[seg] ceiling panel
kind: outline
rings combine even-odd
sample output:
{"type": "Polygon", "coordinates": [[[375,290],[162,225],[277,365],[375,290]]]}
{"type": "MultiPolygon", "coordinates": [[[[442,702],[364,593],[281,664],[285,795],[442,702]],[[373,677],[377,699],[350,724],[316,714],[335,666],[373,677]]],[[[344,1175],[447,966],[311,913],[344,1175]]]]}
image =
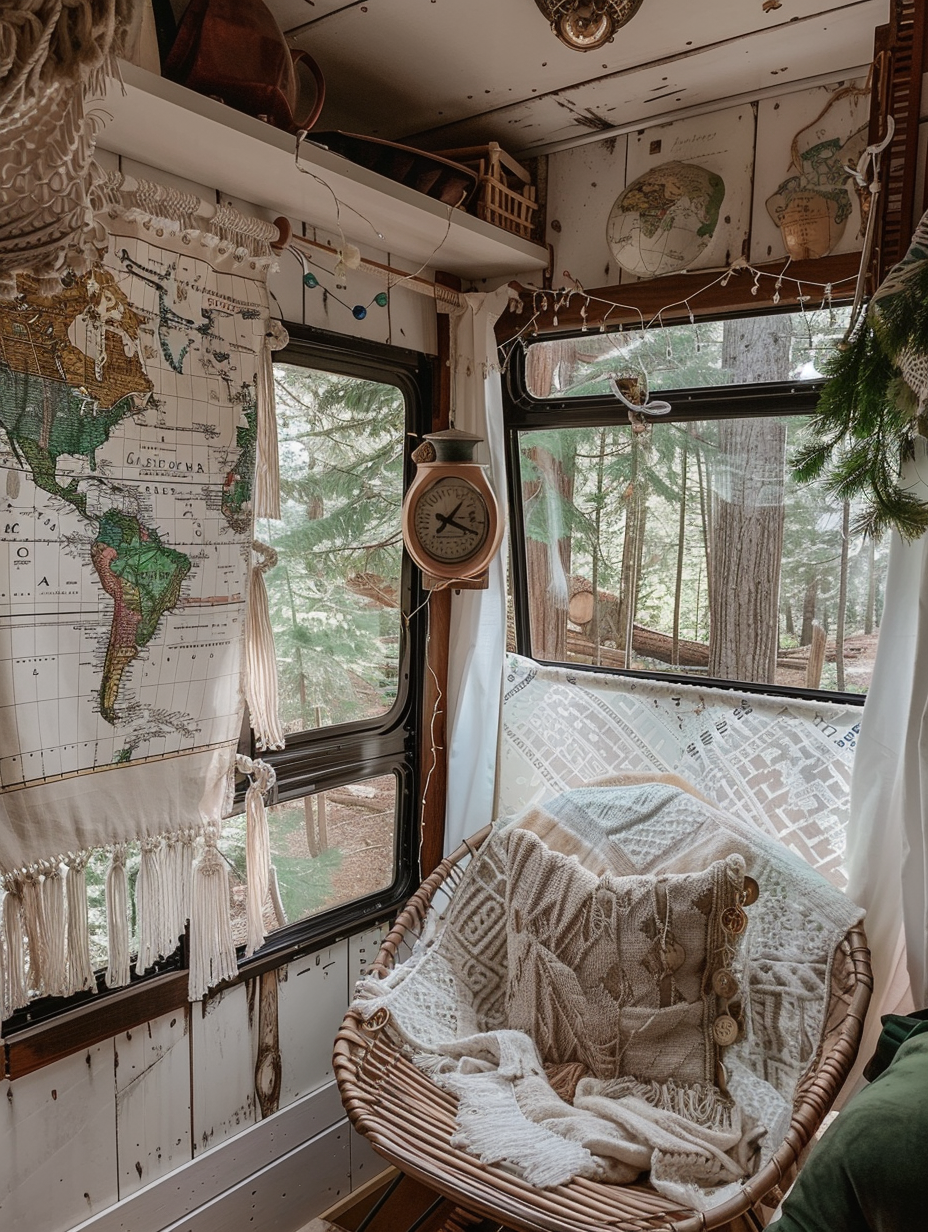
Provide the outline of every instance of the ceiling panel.
{"type": "MultiPolygon", "coordinates": [[[[852,64],[870,60],[873,26],[887,19],[889,0],[780,0],[779,7],[765,11],[763,0],[645,0],[641,10],[604,50],[584,54],[568,50],[555,39],[533,0],[362,0],[270,0],[270,6],[285,29],[309,21],[290,41],[306,49],[318,60],[327,81],[327,103],[319,124],[398,139],[483,115],[479,131],[506,138],[511,130],[528,136],[524,126],[512,126],[505,109],[569,88],[585,87],[599,107],[605,94],[616,111],[633,106],[644,117],[675,107],[674,89],[685,75],[687,90],[702,97],[726,97],[741,90],[749,67],[756,85],[775,80],[770,75],[802,59],[807,76],[842,66],[841,56],[850,54],[852,64]],[[663,69],[635,83],[636,94],[629,100],[627,89],[616,89],[617,74],[641,73],[648,65],[663,69]],[[700,80],[694,68],[710,70],[713,76],[700,80]],[[699,58],[707,47],[720,53],[708,59],[699,58]],[[853,53],[843,48],[854,41],[853,53]]],[[[533,133],[533,145],[553,138],[553,133],[533,133]]],[[[535,114],[546,117],[551,108],[542,105],[535,114]]],[[[569,96],[576,103],[582,89],[569,96]]],[[[446,144],[458,144],[456,133],[446,144]]]]}
{"type": "Polygon", "coordinates": [[[872,54],[873,30],[884,8],[883,0],[870,0],[864,5],[782,27],[759,36],[707,48],[669,64],[652,64],[508,106],[425,135],[420,143],[435,148],[449,148],[495,139],[512,152],[528,152],[549,144],[586,138],[600,130],[635,123],[682,108],[709,104],[718,99],[739,96],[769,86],[806,79],[826,71],[840,71],[868,63],[872,54]]]}

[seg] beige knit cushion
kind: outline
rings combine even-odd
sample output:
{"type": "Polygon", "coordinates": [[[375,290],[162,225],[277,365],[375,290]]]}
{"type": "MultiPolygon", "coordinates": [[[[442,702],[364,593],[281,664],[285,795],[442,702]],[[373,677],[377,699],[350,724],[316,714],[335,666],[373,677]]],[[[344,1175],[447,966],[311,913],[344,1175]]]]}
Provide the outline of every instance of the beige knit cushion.
{"type": "Polygon", "coordinates": [[[530,1034],[547,1066],[580,1063],[601,1080],[626,1076],[663,1083],[716,1083],[719,1048],[713,1036],[713,1023],[726,1004],[713,992],[712,975],[718,968],[737,969],[737,936],[722,928],[722,912],[736,906],[743,888],[744,860],[736,854],[693,874],[650,876],[593,875],[573,857],[548,847],[536,833],[516,826],[510,834],[507,904],[508,938],[508,1026],[530,1034]]]}

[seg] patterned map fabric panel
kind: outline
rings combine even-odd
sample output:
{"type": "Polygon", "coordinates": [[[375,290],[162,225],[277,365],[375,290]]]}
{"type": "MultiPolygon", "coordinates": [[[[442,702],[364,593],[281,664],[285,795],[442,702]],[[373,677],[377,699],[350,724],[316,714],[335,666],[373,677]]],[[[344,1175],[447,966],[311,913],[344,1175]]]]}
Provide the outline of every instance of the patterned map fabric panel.
{"type": "Polygon", "coordinates": [[[542,666],[513,654],[507,658],[499,784],[499,813],[510,816],[530,803],[542,803],[566,790],[608,776],[630,772],[677,773],[721,810],[755,824],[762,832],[779,839],[842,890],[847,881],[842,867],[849,806],[850,777],[861,712],[858,707],[781,698],[542,666]]]}
{"type": "MultiPolygon", "coordinates": [[[[216,223],[191,226],[189,201],[175,224],[139,209],[140,184],[127,207],[108,211],[109,251],[100,266],[67,279],[59,293],[43,294],[34,279],[21,277],[18,297],[0,302],[0,868],[9,892],[18,877],[41,870],[40,899],[69,855],[160,836],[191,836],[218,824],[231,803],[232,768],[243,716],[243,638],[251,561],[259,371],[266,360],[268,227],[220,206],[216,223]]],[[[29,936],[28,895],[22,900],[28,948],[37,950],[44,939],[29,936]]]]}

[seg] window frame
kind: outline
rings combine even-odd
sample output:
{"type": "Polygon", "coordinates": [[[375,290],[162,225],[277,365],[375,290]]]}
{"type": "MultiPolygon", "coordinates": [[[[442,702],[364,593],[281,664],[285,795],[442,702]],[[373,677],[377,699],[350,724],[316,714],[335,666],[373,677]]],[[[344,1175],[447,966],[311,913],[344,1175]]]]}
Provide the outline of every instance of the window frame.
{"type": "MultiPolygon", "coordinates": [[[[509,511],[510,580],[517,652],[539,662],[583,673],[596,673],[668,683],[863,707],[867,695],[786,685],[766,684],[676,673],[547,660],[532,652],[524,511],[522,493],[520,435],[529,431],[631,425],[627,409],[610,393],[538,399],[529,390],[526,375],[527,348],[537,343],[578,338],[590,331],[573,329],[535,333],[525,347],[514,341],[501,345],[503,411],[507,464],[507,492],[509,511]]],[[[808,415],[815,411],[823,380],[750,383],[659,391],[671,404],[671,411],[659,417],[662,424],[718,419],[808,415]]],[[[765,313],[736,312],[698,316],[699,324],[747,316],[796,313],[794,304],[765,313]]]]}
{"type": "MultiPolygon", "coordinates": [[[[396,776],[396,829],[393,882],[387,887],[271,931],[264,946],[248,959],[238,946],[238,973],[209,994],[253,978],[391,917],[419,884],[420,748],[425,675],[426,619],[420,573],[403,551],[399,611],[405,615],[401,632],[397,698],[385,714],[294,734],[283,750],[257,752],[250,728],[239,749],[272,764],[278,776],[270,804],[392,773],[396,776]]],[[[183,937],[176,951],[141,976],[132,975],[129,986],[107,989],[101,972],[97,972],[97,989],[64,998],[42,998],[6,1019],[0,1052],[0,1077],[14,1078],[187,1004],[187,941],[183,937]]],[[[400,389],[406,405],[403,478],[404,495],[416,471],[405,440],[431,430],[435,359],[426,354],[284,321],[291,341],[274,356],[275,361],[390,384],[400,389]]],[[[233,812],[244,809],[245,778],[237,776],[233,812]]]]}

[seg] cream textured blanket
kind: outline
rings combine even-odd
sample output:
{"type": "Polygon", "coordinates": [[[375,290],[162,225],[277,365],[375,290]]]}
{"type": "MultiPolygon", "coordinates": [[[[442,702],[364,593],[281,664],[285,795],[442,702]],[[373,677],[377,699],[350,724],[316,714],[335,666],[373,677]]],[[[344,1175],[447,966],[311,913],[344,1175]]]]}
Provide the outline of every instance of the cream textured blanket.
{"type": "Polygon", "coordinates": [[[653,1185],[671,1199],[699,1209],[724,1199],[777,1148],[787,1129],[795,1087],[819,1047],[834,949],[862,912],[788,851],[670,781],[578,788],[497,827],[466,870],[443,916],[434,911],[410,959],[384,979],[362,980],[357,1003],[366,1016],[382,1006],[390,1011],[389,1029],[413,1061],[459,1099],[455,1143],[487,1162],[503,1163],[542,1188],[582,1175],[623,1184],[647,1172],[653,1185]],[[740,888],[745,869],[761,886],[739,948],[719,922],[740,888]],[[712,1024],[722,1010],[741,1020],[741,1039],[719,1055],[712,1024]],[[719,1006],[710,978],[721,967],[733,976],[737,990],[719,1006]]]}

